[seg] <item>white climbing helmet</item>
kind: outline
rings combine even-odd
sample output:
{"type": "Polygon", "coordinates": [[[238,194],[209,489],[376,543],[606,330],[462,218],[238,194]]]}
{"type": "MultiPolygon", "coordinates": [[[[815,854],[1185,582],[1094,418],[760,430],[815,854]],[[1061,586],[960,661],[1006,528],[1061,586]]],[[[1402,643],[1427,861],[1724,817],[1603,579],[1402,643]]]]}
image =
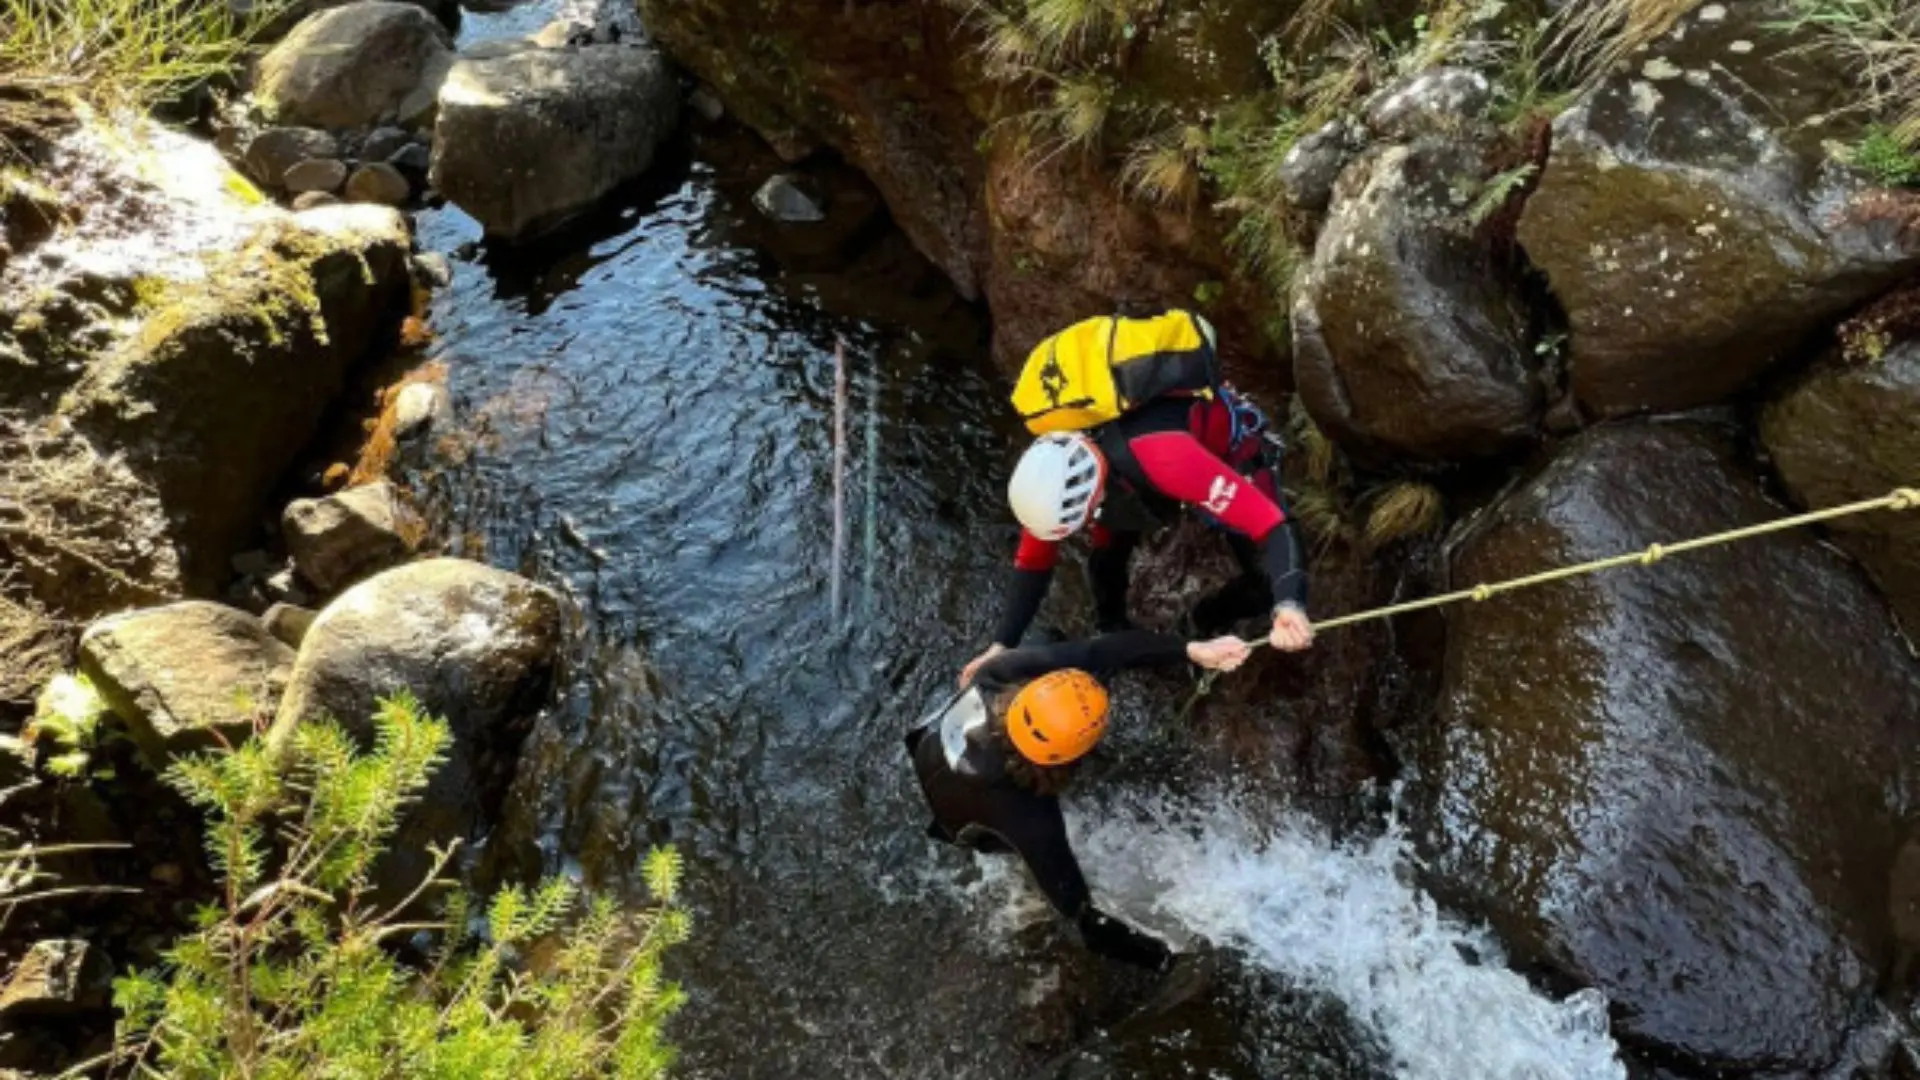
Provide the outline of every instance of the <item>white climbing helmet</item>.
{"type": "Polygon", "coordinates": [[[1072,534],[1090,522],[1103,490],[1107,465],[1091,439],[1081,433],[1065,432],[1041,435],[1022,456],[1008,484],[1008,497],[1015,515],[1028,532],[1041,540],[1058,541],[1072,534]]]}

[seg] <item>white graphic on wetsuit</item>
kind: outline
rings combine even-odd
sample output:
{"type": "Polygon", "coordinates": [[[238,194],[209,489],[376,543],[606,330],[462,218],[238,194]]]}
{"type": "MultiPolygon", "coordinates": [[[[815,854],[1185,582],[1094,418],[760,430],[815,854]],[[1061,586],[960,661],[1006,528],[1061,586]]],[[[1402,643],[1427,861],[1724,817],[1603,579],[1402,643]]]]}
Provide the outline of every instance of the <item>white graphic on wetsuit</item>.
{"type": "Polygon", "coordinates": [[[1225,514],[1238,490],[1238,483],[1223,476],[1216,476],[1213,480],[1207,497],[1203,504],[1208,511],[1216,515],[1225,514]]]}
{"type": "Polygon", "coordinates": [[[985,726],[989,718],[985,700],[977,687],[970,687],[954,699],[934,719],[937,723],[942,745],[949,768],[960,771],[968,746],[968,735],[974,730],[985,726]]]}

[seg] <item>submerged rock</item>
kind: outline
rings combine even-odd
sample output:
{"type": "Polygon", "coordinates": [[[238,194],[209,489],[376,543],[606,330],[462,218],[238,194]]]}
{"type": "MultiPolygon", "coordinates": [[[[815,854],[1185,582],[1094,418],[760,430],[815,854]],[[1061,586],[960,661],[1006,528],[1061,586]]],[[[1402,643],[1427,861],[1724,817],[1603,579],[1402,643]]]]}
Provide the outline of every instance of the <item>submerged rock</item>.
{"type": "Polygon", "coordinates": [[[272,636],[257,618],[222,605],[200,601],[188,601],[103,619],[88,628],[80,642],[81,667],[151,761],[162,765],[178,754],[211,747],[221,741],[237,746],[274,712],[294,660],[294,652],[272,636]]]}
{"type": "Polygon", "coordinates": [[[1683,409],[1724,399],[1803,350],[1812,331],[1920,269],[1920,235],[1909,226],[1918,205],[1859,185],[1822,161],[1815,116],[1830,103],[1808,86],[1836,89],[1850,84],[1842,77],[1801,77],[1805,59],[1790,39],[1765,26],[1781,5],[1759,1],[1722,10],[1718,20],[1684,19],[1676,38],[1658,45],[1555,120],[1550,158],[1520,222],[1519,239],[1534,263],[1545,272],[1571,323],[1570,379],[1580,401],[1598,415],[1683,409]]]}
{"type": "MultiPolygon", "coordinates": [[[[1876,976],[1888,956],[1887,873],[1902,840],[1920,705],[1920,673],[1878,597],[1848,561],[1807,533],[1776,535],[1453,609],[1439,725],[1421,755],[1413,812],[1416,835],[1442,894],[1490,920],[1518,964],[1604,991],[1622,1037],[1671,1061],[1767,1075],[1823,1071],[1873,999],[1876,976]]],[[[1499,501],[1454,548],[1451,569],[1455,585],[1493,581],[1780,516],[1719,429],[1696,423],[1643,423],[1595,429],[1570,442],[1543,472],[1499,501]]]]}
{"type": "Polygon", "coordinates": [[[409,890],[430,866],[425,845],[467,835],[476,827],[495,821],[523,739],[546,698],[561,639],[561,607],[556,595],[513,574],[463,560],[438,557],[394,569],[360,583],[323,609],[307,633],[270,736],[282,745],[304,720],[331,715],[362,741],[370,737],[377,700],[403,690],[414,695],[428,712],[449,722],[454,736],[449,761],[436,772],[420,804],[410,813],[378,876],[387,890],[409,890]]]}
{"type": "Polygon", "coordinates": [[[448,30],[417,5],[386,0],[364,0],[323,12],[303,22],[259,62],[254,91],[264,113],[281,123],[333,128],[353,128],[393,122],[414,127],[430,115],[439,87],[454,59],[448,30]]]}
{"type": "Polygon", "coordinates": [[[678,118],[679,90],[661,55],[648,46],[604,45],[573,49],[527,49],[485,59],[462,58],[442,86],[430,173],[431,185],[480,221],[490,234],[511,239],[528,236],[588,208],[618,186],[643,174],[678,118]]]}
{"type": "Polygon", "coordinates": [[[1461,221],[1455,193],[1480,179],[1480,159],[1471,149],[1438,142],[1378,148],[1349,169],[1293,298],[1294,374],[1302,402],[1322,429],[1350,447],[1379,454],[1441,460],[1498,453],[1528,438],[1542,405],[1543,393],[1532,370],[1527,308],[1482,241],[1461,221]]]}
{"type": "MultiPolygon", "coordinates": [[[[1879,497],[1897,488],[1920,484],[1920,340],[1894,346],[1879,360],[1849,366],[1836,364],[1816,370],[1763,412],[1759,431],[1778,472],[1795,499],[1812,509],[1879,497]]],[[[1920,635],[1920,509],[1849,517],[1830,523],[1837,543],[1859,559],[1894,604],[1909,635],[1920,635]]]]}
{"type": "Polygon", "coordinates": [[[294,500],[287,508],[282,520],[282,532],[299,574],[325,594],[332,593],[363,577],[402,562],[411,554],[419,525],[390,482],[378,481],[323,498],[294,500]]]}
{"type": "Polygon", "coordinates": [[[802,190],[797,177],[789,174],[779,174],[769,178],[755,193],[753,201],[758,210],[772,220],[783,223],[813,223],[825,220],[827,215],[815,199],[802,190]]]}

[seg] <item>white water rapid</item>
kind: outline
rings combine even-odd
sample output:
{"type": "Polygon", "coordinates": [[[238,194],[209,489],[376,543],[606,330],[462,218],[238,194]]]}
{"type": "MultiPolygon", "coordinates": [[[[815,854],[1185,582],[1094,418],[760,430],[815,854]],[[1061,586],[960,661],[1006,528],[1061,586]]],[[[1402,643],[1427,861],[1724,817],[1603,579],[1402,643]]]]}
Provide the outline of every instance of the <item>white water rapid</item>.
{"type": "Polygon", "coordinates": [[[1395,1075],[1405,1080],[1622,1080],[1627,1074],[1607,1029],[1605,998],[1591,989],[1555,1002],[1505,966],[1503,953],[1489,933],[1440,912],[1433,901],[1410,883],[1411,857],[1404,837],[1394,831],[1369,842],[1338,845],[1294,814],[1265,829],[1234,797],[1136,800],[1068,814],[1076,848],[1103,904],[1175,939],[1199,936],[1296,985],[1332,994],[1389,1050],[1395,1075]]]}

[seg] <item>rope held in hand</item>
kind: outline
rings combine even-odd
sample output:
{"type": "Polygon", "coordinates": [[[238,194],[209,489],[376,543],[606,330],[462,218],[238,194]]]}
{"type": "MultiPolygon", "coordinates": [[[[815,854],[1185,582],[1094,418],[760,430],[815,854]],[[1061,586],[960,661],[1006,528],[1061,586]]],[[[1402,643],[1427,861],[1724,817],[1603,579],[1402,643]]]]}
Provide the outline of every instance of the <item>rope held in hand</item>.
{"type": "MultiPolygon", "coordinates": [[[[1651,566],[1671,555],[1717,546],[1826,521],[1881,510],[1903,511],[1920,507],[1920,488],[1899,488],[1882,497],[1800,514],[1761,524],[1669,544],[1653,543],[1646,549],[1490,584],[1482,584],[1422,599],[1331,618],[1314,624],[1315,633],[1466,601],[1483,602],[1496,595],[1630,565],[1651,566]]],[[[1183,718],[1211,688],[1221,671],[1207,671],[1181,712],[1183,718]]],[[[1252,649],[1269,643],[1266,638],[1244,642],[1252,649]]]]}

